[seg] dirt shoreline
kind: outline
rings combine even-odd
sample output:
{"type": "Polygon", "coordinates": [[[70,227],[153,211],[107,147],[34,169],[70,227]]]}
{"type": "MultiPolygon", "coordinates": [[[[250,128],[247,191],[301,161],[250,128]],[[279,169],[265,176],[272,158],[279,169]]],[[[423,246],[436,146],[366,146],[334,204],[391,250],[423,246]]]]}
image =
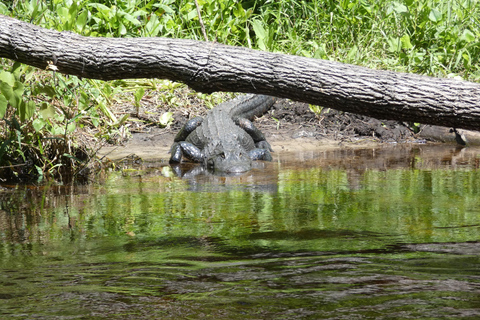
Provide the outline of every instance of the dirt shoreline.
{"type": "MultiPolygon", "coordinates": [[[[456,133],[450,128],[431,126],[422,126],[420,133],[415,133],[409,125],[401,122],[388,120],[384,121],[358,115],[341,112],[331,109],[323,109],[320,114],[313,113],[307,104],[295,102],[284,99],[279,99],[268,113],[254,122],[257,127],[263,132],[274,150],[290,152],[333,149],[340,148],[367,148],[382,145],[405,143],[422,144],[433,142],[461,143],[465,142],[471,145],[480,145],[480,132],[460,130],[456,133]]],[[[155,124],[154,120],[158,119],[159,115],[151,112],[141,115],[142,119],[151,118],[151,124],[139,127],[137,122],[130,122],[131,137],[116,145],[108,145],[101,148],[98,153],[99,158],[103,157],[114,161],[120,159],[133,156],[139,157],[145,160],[149,159],[164,160],[168,159],[170,147],[176,134],[188,119],[192,117],[187,110],[173,110],[175,122],[167,128],[161,128],[155,124]]],[[[200,114],[208,112],[206,108],[200,114]]],[[[134,116],[133,109],[130,114],[134,116]]]]}

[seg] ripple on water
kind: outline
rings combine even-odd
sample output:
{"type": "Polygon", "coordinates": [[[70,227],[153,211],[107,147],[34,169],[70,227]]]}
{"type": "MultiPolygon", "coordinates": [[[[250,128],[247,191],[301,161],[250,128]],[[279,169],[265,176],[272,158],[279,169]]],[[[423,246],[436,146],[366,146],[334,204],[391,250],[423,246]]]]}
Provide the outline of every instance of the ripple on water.
{"type": "Polygon", "coordinates": [[[477,204],[480,187],[477,156],[470,150],[441,147],[443,153],[433,147],[391,148],[311,152],[301,155],[276,153],[276,161],[243,176],[233,177],[206,176],[182,178],[166,175],[167,170],[150,164],[132,174],[113,172],[102,184],[81,186],[60,186],[14,190],[0,193],[0,319],[197,319],[369,319],[480,318],[480,247],[478,236],[480,209],[477,204]]]}

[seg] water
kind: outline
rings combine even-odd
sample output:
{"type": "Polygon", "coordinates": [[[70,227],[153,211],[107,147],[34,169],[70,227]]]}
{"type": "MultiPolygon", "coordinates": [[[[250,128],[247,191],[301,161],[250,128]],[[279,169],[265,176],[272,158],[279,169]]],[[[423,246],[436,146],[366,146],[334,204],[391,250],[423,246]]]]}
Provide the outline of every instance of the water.
{"type": "Polygon", "coordinates": [[[306,152],[298,154],[276,153],[276,161],[238,177],[203,176],[178,178],[160,162],[111,173],[101,183],[82,186],[50,186],[38,187],[3,186],[0,195],[0,319],[410,319],[480,319],[480,202],[478,198],[480,190],[479,149],[456,149],[451,146],[397,146],[387,148],[306,152]]]}

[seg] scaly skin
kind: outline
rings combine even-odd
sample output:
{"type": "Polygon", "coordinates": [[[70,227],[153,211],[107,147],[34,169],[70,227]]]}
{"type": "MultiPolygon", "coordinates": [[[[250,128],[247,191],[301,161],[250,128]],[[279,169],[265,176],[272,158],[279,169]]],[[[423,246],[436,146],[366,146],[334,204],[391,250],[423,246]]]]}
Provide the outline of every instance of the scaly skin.
{"type": "Polygon", "coordinates": [[[252,160],[262,160],[271,161],[271,148],[261,131],[254,126],[251,121],[256,116],[262,115],[276,102],[274,97],[259,95],[245,95],[219,105],[208,112],[205,118],[198,117],[190,120],[180,131],[175,138],[171,151],[170,163],[180,163],[183,157],[195,162],[200,162],[206,167],[219,172],[231,173],[249,171],[252,166],[252,160]]]}

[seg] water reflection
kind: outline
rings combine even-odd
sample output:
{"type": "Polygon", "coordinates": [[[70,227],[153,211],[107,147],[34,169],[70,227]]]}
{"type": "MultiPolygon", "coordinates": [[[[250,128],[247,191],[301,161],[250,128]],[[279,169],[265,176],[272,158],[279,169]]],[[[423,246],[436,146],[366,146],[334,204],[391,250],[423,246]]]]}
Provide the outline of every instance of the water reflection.
{"type": "Polygon", "coordinates": [[[480,223],[478,155],[476,150],[441,146],[408,147],[398,146],[388,148],[338,150],[297,154],[276,153],[276,162],[266,163],[264,168],[234,177],[202,176],[179,178],[164,165],[149,163],[112,173],[102,184],[79,186],[47,186],[40,188],[2,186],[0,193],[0,314],[4,318],[132,318],[138,319],[219,318],[340,319],[363,318],[389,319],[400,318],[476,318],[480,316],[479,235],[480,223]]]}

